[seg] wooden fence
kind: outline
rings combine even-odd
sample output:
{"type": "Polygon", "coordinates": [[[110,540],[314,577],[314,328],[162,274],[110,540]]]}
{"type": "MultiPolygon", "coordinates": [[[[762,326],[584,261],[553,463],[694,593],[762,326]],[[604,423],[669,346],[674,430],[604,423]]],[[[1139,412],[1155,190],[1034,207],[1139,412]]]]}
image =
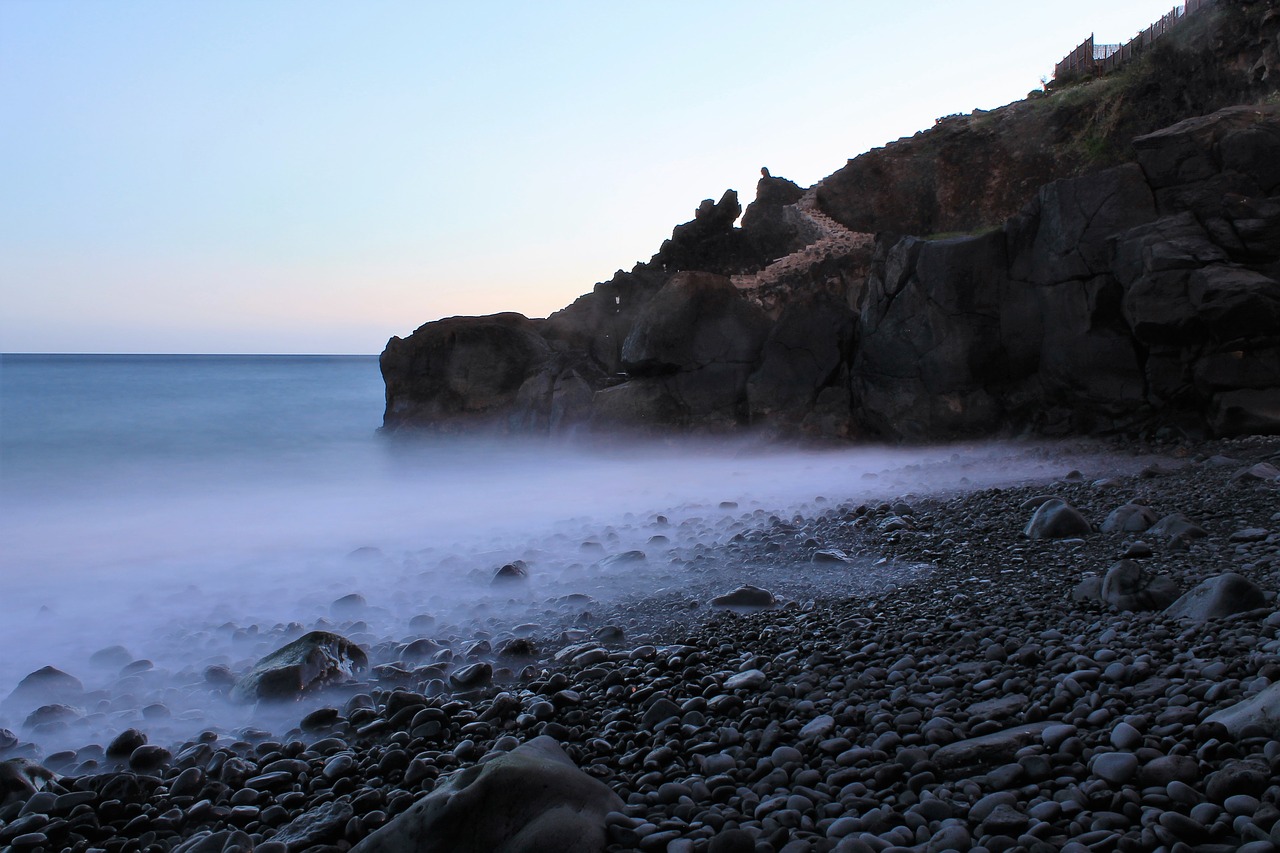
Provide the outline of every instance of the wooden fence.
{"type": "Polygon", "coordinates": [[[1100,76],[1112,72],[1142,53],[1161,37],[1191,16],[1214,4],[1217,0],[1186,0],[1185,5],[1176,7],[1128,42],[1123,44],[1097,45],[1092,34],[1055,66],[1054,79],[1058,80],[1082,76],[1100,76]]]}

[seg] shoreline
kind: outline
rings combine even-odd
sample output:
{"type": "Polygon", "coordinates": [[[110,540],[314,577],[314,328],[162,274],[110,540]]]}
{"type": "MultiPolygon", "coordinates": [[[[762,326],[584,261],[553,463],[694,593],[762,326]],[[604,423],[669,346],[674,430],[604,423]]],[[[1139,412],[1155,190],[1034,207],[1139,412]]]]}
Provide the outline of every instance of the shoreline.
{"type": "MultiPolygon", "coordinates": [[[[929,563],[932,569],[875,597],[798,602],[753,615],[718,614],[702,625],[670,626],[640,646],[631,635],[528,681],[463,698],[377,690],[355,695],[329,718],[279,736],[191,743],[151,771],[65,778],[54,801],[0,828],[0,840],[83,849],[160,849],[208,830],[269,851],[270,836],[328,802],[358,803],[342,826],[300,849],[338,852],[394,818],[450,771],[544,733],[553,736],[578,766],[608,784],[627,806],[610,824],[611,850],[708,850],[754,850],[1005,849],[1153,849],[1174,844],[1188,815],[1205,823],[1196,849],[1269,849],[1280,788],[1244,779],[1229,806],[1209,782],[1244,758],[1247,769],[1273,766],[1263,738],[1230,739],[1203,718],[1280,677],[1275,628],[1264,612],[1197,625],[1149,612],[1116,612],[1069,596],[1086,572],[1103,573],[1140,535],[1089,534],[1078,541],[1021,539],[1028,499],[1051,492],[1063,496],[1095,524],[1130,498],[1146,501],[1159,513],[1184,512],[1210,535],[1171,547],[1154,540],[1144,566],[1173,576],[1182,591],[1210,574],[1236,570],[1274,591],[1274,546],[1265,539],[1231,542],[1240,529],[1275,527],[1272,486],[1231,484],[1236,469],[1280,451],[1280,441],[1219,441],[1111,483],[1074,477],[1055,484],[981,489],[961,494],[827,506],[824,513],[772,532],[781,538],[880,552],[887,566],[929,563]],[[968,738],[1045,724],[1075,727],[1060,739],[1033,739],[974,766],[954,765],[937,754],[968,738]],[[441,725],[413,736],[403,721],[431,708],[441,725]],[[280,761],[291,761],[291,776],[246,784],[280,761]],[[761,672],[760,683],[730,689],[724,682],[745,669],[761,672]],[[670,720],[647,719],[660,699],[678,706],[670,720]],[[1237,454],[1239,465],[1203,461],[1218,452],[1237,454]]],[[[769,533],[738,546],[767,548],[769,533]]]]}

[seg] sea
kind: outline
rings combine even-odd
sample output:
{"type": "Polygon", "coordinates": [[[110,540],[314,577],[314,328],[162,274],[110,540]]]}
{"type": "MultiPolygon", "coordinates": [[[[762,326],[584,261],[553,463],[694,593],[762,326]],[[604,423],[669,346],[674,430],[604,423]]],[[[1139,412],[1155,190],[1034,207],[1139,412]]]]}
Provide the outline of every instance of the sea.
{"type": "Polygon", "coordinates": [[[1068,464],[1059,451],[1031,444],[807,449],[751,440],[531,439],[485,436],[408,436],[380,431],[384,391],[376,356],[6,354],[0,362],[0,726],[49,750],[105,740],[129,726],[151,731],[156,739],[188,737],[200,729],[264,723],[257,710],[215,707],[206,675],[212,666],[243,674],[257,659],[306,629],[327,628],[384,651],[422,635],[426,623],[437,642],[455,647],[480,637],[497,640],[518,623],[554,635],[588,608],[598,616],[641,601],[680,602],[681,611],[708,615],[707,598],[747,582],[773,589],[783,598],[802,600],[854,591],[865,561],[825,568],[801,559],[786,565],[721,558],[755,531],[792,524],[801,536],[805,519],[865,502],[1058,476],[1068,464]],[[57,719],[45,722],[11,693],[29,674],[49,665],[80,679],[87,699],[57,719]],[[517,559],[527,568],[528,582],[517,591],[492,585],[495,570],[517,559]],[[364,610],[338,612],[334,602],[354,594],[364,610]],[[630,553],[625,570],[610,569],[607,557],[630,553]]]}

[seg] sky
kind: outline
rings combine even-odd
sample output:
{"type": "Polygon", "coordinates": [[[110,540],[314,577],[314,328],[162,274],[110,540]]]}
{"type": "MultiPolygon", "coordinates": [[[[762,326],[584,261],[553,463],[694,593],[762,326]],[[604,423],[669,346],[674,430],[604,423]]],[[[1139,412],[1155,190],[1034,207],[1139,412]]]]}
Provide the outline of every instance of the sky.
{"type": "Polygon", "coordinates": [[[389,339],[440,317],[510,311],[543,317],[651,254],[706,199],[736,188],[745,207],[764,166],[807,187],[866,150],[930,127],[939,116],[1000,106],[1026,96],[1090,32],[1101,42],[1123,42],[1171,9],[1170,0],[973,0],[759,2],[755,0],[456,2],[381,0],[0,0],[0,352],[378,353],[389,339]]]}

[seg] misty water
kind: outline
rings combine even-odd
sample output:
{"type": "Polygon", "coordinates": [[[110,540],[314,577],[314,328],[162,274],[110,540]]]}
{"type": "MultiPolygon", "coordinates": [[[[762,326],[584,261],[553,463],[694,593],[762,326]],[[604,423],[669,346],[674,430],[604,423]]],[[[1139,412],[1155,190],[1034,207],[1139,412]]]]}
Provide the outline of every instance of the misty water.
{"type": "Polygon", "coordinates": [[[546,646],[611,621],[626,629],[628,643],[649,639],[664,618],[705,619],[709,597],[748,582],[769,588],[786,601],[863,593],[920,567],[875,566],[875,554],[850,564],[820,565],[793,559],[727,559],[725,547],[755,529],[865,501],[1059,477],[1072,467],[1101,474],[1115,463],[1098,456],[1073,457],[1029,443],[919,449],[858,448],[800,450],[744,441],[560,441],[403,438],[380,433],[382,386],[375,357],[209,356],[4,356],[0,361],[0,580],[5,609],[0,631],[0,723],[46,752],[107,741],[128,727],[140,728],[161,744],[249,725],[283,732],[325,696],[283,708],[233,706],[205,676],[210,665],[242,674],[260,657],[315,626],[337,631],[371,649],[374,664],[396,660],[403,643],[426,636],[459,656],[470,643],[528,634],[546,646]],[[9,696],[24,676],[48,664],[80,678],[87,692],[68,709],[30,718],[42,698],[9,696]],[[496,569],[523,559],[530,577],[517,585],[492,585],[496,569]],[[334,603],[354,592],[365,601],[345,608],[334,603]],[[123,646],[128,656],[97,654],[113,646],[123,646]]]}

